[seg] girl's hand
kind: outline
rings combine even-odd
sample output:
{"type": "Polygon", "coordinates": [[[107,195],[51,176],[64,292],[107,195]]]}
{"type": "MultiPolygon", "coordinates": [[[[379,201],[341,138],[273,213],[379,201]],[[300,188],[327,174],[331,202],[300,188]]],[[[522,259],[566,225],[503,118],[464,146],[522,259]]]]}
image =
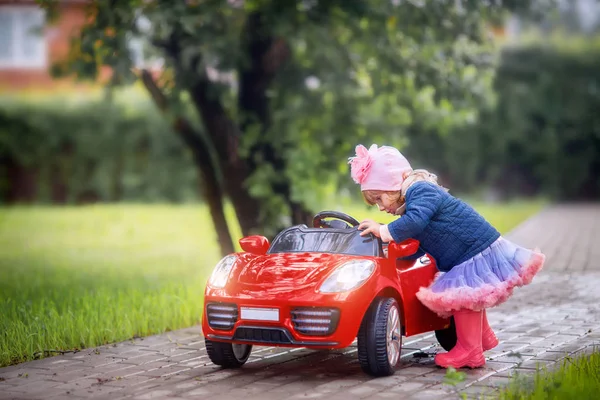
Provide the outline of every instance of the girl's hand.
{"type": "Polygon", "coordinates": [[[363,231],[359,234],[362,236],[369,235],[367,234],[371,233],[377,237],[380,237],[380,230],[381,224],[376,222],[375,221],[370,219],[365,219],[367,220],[364,220],[359,224],[358,229],[363,231]]]}

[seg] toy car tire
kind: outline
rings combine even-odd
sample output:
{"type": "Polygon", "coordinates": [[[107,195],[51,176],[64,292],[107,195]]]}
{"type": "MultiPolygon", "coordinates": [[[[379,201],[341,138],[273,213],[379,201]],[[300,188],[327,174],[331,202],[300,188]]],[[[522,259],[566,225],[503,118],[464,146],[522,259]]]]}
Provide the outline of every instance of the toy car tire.
{"type": "Polygon", "coordinates": [[[449,351],[456,345],[457,341],[457,336],[455,324],[453,316],[450,320],[451,322],[448,328],[441,330],[436,330],[435,334],[438,341],[444,350],[449,351]]]}
{"type": "Polygon", "coordinates": [[[394,374],[396,365],[399,363],[402,342],[401,329],[401,310],[397,301],[393,298],[377,298],[372,303],[364,317],[360,327],[357,339],[358,351],[358,357],[361,368],[366,373],[373,376],[389,376],[394,374]]]}
{"type": "Polygon", "coordinates": [[[252,345],[240,344],[221,342],[217,342],[205,339],[206,350],[209,357],[214,364],[227,368],[240,368],[248,359],[252,349],[252,345]]]}

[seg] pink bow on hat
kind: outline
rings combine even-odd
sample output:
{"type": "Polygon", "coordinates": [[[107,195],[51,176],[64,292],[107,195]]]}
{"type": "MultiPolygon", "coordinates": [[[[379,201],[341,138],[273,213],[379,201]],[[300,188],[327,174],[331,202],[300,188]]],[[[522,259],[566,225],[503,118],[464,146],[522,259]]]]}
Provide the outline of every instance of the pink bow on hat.
{"type": "Polygon", "coordinates": [[[361,185],[361,191],[370,190],[393,191],[400,190],[404,179],[403,176],[404,172],[413,170],[407,160],[396,148],[388,146],[379,147],[374,143],[368,150],[362,145],[357,145],[355,151],[357,156],[348,158],[351,166],[351,176],[356,183],[361,185]]]}

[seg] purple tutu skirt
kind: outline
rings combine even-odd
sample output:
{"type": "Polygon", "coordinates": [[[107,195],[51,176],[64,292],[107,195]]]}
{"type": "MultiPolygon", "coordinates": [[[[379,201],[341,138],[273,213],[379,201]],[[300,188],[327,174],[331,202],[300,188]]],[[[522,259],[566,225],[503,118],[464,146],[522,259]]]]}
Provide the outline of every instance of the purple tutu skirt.
{"type": "Polygon", "coordinates": [[[456,311],[466,309],[476,311],[496,306],[504,302],[512,295],[513,289],[530,283],[535,275],[542,269],[546,257],[538,250],[529,250],[519,246],[506,239],[500,237],[488,248],[466,261],[454,267],[449,272],[439,272],[430,287],[421,287],[417,293],[418,299],[431,310],[443,317],[448,317],[456,311]]]}

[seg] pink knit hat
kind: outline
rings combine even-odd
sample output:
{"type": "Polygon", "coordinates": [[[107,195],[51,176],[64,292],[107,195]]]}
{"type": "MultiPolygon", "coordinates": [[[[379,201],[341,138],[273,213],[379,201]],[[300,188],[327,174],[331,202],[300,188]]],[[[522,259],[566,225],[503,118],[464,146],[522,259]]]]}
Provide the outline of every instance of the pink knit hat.
{"type": "Polygon", "coordinates": [[[361,191],[371,190],[392,191],[400,190],[403,182],[403,173],[412,169],[406,158],[395,148],[388,146],[377,147],[374,143],[368,150],[362,145],[357,145],[355,150],[357,156],[348,158],[351,166],[351,176],[356,183],[361,185],[361,191]]]}

